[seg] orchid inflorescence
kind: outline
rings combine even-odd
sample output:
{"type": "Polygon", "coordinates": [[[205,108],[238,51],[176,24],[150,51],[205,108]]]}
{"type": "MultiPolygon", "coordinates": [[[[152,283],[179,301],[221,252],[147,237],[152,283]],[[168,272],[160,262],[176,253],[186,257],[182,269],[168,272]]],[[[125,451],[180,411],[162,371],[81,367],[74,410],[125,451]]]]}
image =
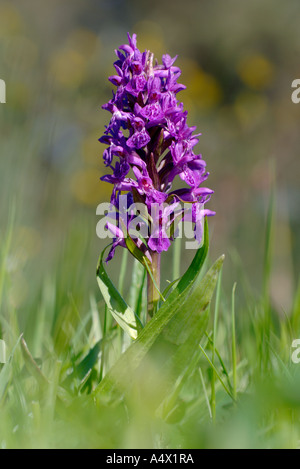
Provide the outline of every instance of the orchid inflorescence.
{"type": "MultiPolygon", "coordinates": [[[[116,53],[118,59],[114,64],[117,74],[109,77],[110,82],[117,86],[112,98],[103,108],[111,112],[113,117],[99,141],[109,146],[105,149],[103,156],[106,167],[111,169],[111,173],[103,176],[101,180],[113,184],[111,199],[112,206],[119,209],[119,200],[122,193],[123,200],[125,192],[128,208],[134,203],[142,204],[152,216],[147,219],[149,239],[135,240],[136,246],[145,252],[149,259],[163,251],[167,251],[176,235],[176,229],[167,231],[173,221],[179,217],[183,220],[188,218],[187,214],[178,208],[179,202],[189,203],[191,207],[189,218],[197,233],[202,232],[202,224],[205,216],[215,215],[211,210],[203,209],[204,204],[209,200],[213,191],[200,185],[207,179],[209,174],[206,170],[206,164],[201,155],[194,153],[193,149],[198,142],[200,134],[194,134],[196,127],[187,126],[187,112],[183,108],[183,104],[177,100],[177,93],[186,88],[177,81],[181,74],[180,68],[174,65],[177,57],[172,58],[167,54],[162,56],[162,65],[154,61],[154,54],[147,50],[143,53],[137,48],[136,37],[128,35],[129,43],[120,46],[116,53]],[[184,188],[173,189],[174,180],[178,176],[186,183],[184,188]],[[153,206],[159,206],[157,210],[153,211],[153,206]]],[[[113,233],[115,238],[107,260],[113,257],[116,246],[127,246],[124,240],[128,226],[116,226],[108,221],[107,226],[113,233]]],[[[201,240],[198,234],[199,244],[201,240]]]]}

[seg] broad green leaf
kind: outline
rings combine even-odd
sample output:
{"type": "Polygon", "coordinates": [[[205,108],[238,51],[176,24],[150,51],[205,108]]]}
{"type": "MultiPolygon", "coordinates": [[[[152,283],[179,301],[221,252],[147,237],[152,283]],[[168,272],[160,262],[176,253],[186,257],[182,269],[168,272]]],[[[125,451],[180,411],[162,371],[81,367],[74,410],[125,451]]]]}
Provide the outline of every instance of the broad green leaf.
{"type": "Polygon", "coordinates": [[[95,344],[93,348],[91,348],[89,352],[85,358],[80,362],[76,368],[76,372],[77,376],[81,379],[83,379],[90,370],[92,370],[97,361],[98,360],[101,349],[102,339],[100,341],[95,344]]]}
{"type": "Polygon", "coordinates": [[[163,294],[164,298],[166,298],[169,292],[174,286],[175,284],[179,282],[180,279],[178,278],[173,281],[169,283],[169,284],[165,289],[162,294],[163,294]]]}
{"type": "MultiPolygon", "coordinates": [[[[128,376],[132,380],[133,373],[139,366],[153,345],[159,343],[161,340],[167,342],[170,361],[176,353],[183,355],[183,363],[179,359],[176,375],[183,372],[186,361],[189,360],[190,350],[189,339],[197,328],[199,324],[199,314],[203,314],[211,299],[215,286],[219,271],[223,262],[223,256],[217,261],[194,291],[191,294],[191,290],[197,278],[204,261],[207,251],[208,238],[207,227],[206,228],[206,238],[204,246],[198,251],[190,267],[168,299],[162,306],[158,312],[142,331],[135,343],[131,345],[128,349],[114,366],[97,388],[96,392],[105,395],[114,390],[119,394],[116,386],[126,389],[128,382],[128,376]],[[183,349],[177,352],[182,344],[189,351],[183,354],[183,349]],[[177,313],[178,314],[176,326],[170,322],[176,318],[177,313]],[[170,331],[167,329],[171,323],[170,331]]],[[[201,339],[201,333],[197,340],[201,339]]]]}
{"type": "Polygon", "coordinates": [[[144,253],[139,249],[133,240],[129,235],[127,232],[127,235],[125,239],[126,246],[129,251],[141,264],[145,266],[145,262],[150,262],[146,257],[144,253]]]}
{"type": "Polygon", "coordinates": [[[138,367],[138,366],[148,351],[164,328],[172,318],[180,309],[182,305],[190,293],[194,284],[198,277],[207,255],[209,244],[208,224],[206,219],[205,225],[203,246],[198,250],[190,266],[177,285],[154,317],[145,327],[134,344],[131,345],[101,382],[95,392],[101,392],[101,394],[109,393],[110,388],[114,386],[115,377],[121,376],[126,370],[129,363],[132,370],[138,367]]]}
{"type": "MultiPolygon", "coordinates": [[[[173,354],[164,353],[164,364],[161,370],[161,372],[164,377],[164,385],[159,390],[158,395],[161,402],[164,400],[162,407],[162,414],[164,419],[170,411],[171,412],[176,403],[181,390],[186,381],[191,374],[200,358],[199,349],[199,343],[205,332],[207,326],[209,314],[209,309],[207,308],[204,310],[195,311],[194,317],[198,319],[191,331],[184,342],[173,349],[174,350],[173,354]]],[[[165,352],[168,349],[164,348],[165,352]]]]}
{"type": "MultiPolygon", "coordinates": [[[[125,235],[125,242],[126,246],[129,251],[142,265],[146,267],[146,265],[150,264],[150,263],[149,259],[145,256],[145,254],[136,244],[129,234],[125,225],[121,217],[120,220],[123,232],[125,235]]],[[[145,251],[146,247],[147,246],[143,245],[145,251]]]]}
{"type": "MultiPolygon", "coordinates": [[[[122,227],[124,233],[126,233],[125,241],[126,245],[127,248],[134,257],[144,266],[151,278],[154,285],[160,296],[163,301],[165,301],[165,299],[160,291],[153,275],[151,262],[150,261],[145,254],[143,250],[139,248],[129,234],[123,221],[121,219],[121,223],[122,227]]],[[[146,247],[143,243],[143,246],[145,251],[146,247]]]]}
{"type": "Polygon", "coordinates": [[[204,263],[206,259],[209,247],[209,238],[208,223],[206,218],[205,220],[204,233],[204,237],[202,246],[198,249],[196,254],[191,264],[174,289],[167,298],[165,304],[162,306],[166,308],[169,306],[175,307],[176,303],[180,300],[184,301],[190,292],[195,283],[198,278],[204,263]]]}
{"type": "Polygon", "coordinates": [[[209,313],[209,309],[207,308],[193,332],[186,343],[179,346],[173,357],[173,362],[176,366],[173,365],[173,373],[174,377],[170,384],[170,390],[167,386],[167,392],[165,392],[165,398],[161,406],[161,412],[164,419],[168,418],[168,415],[176,409],[176,404],[178,401],[179,395],[186,381],[194,370],[195,370],[200,359],[200,355],[197,349],[201,338],[203,335],[208,319],[209,313]],[[193,336],[196,337],[196,344],[194,343],[193,336]],[[190,350],[186,347],[189,346],[190,350]]]}
{"type": "Polygon", "coordinates": [[[87,355],[75,366],[71,374],[68,374],[67,378],[64,381],[64,385],[70,384],[73,380],[77,378],[82,382],[87,375],[92,370],[96,363],[99,357],[103,341],[102,339],[96,343],[89,351],[87,355]]]}
{"type": "MultiPolygon", "coordinates": [[[[163,383],[157,391],[157,398],[163,399],[168,396],[168,403],[172,395],[171,402],[177,397],[185,381],[194,367],[190,368],[192,363],[199,358],[199,343],[205,332],[208,321],[208,306],[212,297],[220,270],[224,259],[220,258],[204,278],[193,290],[191,294],[181,308],[164,329],[151,348],[148,355],[154,355],[155,365],[159,367],[160,372],[163,377],[163,383]]],[[[151,387],[150,381],[148,386],[151,387]]]]}
{"type": "Polygon", "coordinates": [[[138,331],[141,330],[142,326],[139,319],[128,305],[115,287],[104,269],[103,260],[104,250],[99,261],[97,272],[97,279],[100,289],[109,311],[120,326],[125,332],[129,334],[131,338],[136,339],[138,335],[138,331]]]}

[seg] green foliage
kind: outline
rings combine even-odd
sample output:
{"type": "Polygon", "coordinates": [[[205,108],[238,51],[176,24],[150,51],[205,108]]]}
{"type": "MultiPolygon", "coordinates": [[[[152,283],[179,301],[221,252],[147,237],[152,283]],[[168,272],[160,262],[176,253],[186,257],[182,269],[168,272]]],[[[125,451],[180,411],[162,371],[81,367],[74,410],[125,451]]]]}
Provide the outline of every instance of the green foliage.
{"type": "MultiPolygon", "coordinates": [[[[142,361],[147,359],[147,353],[151,356],[152,348],[158,349],[157,356],[164,355],[164,362],[171,363],[169,367],[173,369],[173,383],[190,361],[204,332],[207,317],[204,313],[211,300],[219,270],[222,264],[223,257],[214,265],[199,285],[195,286],[208,251],[208,228],[206,222],[203,246],[197,252],[191,265],[178,284],[158,311],[154,318],[149,322],[140,333],[137,339],[128,349],[97,388],[96,393],[112,397],[115,389],[118,395],[120,388],[125,390],[134,379],[134,373],[138,367],[142,366],[142,361]],[[177,345],[166,355],[166,349],[165,342],[177,345]],[[178,366],[178,372],[174,373],[175,366],[178,366]]],[[[165,377],[168,372],[164,371],[165,377]]]]}
{"type": "MultiPolygon", "coordinates": [[[[208,249],[208,230],[206,225],[204,244],[197,252],[189,268],[181,278],[169,284],[157,314],[147,323],[145,311],[145,269],[139,261],[134,261],[130,290],[123,287],[130,268],[128,258],[124,256],[120,271],[119,292],[106,272],[101,257],[98,270],[98,280],[101,291],[97,301],[93,292],[90,296],[90,305],[83,311],[75,291],[66,304],[58,281],[45,280],[33,321],[23,329],[5,294],[10,275],[3,266],[0,287],[2,293],[1,337],[6,341],[9,357],[6,364],[0,366],[0,446],[10,448],[128,448],[159,447],[204,448],[219,447],[234,448],[297,447],[300,433],[299,374],[297,366],[290,362],[290,345],[299,332],[299,290],[296,296],[290,317],[277,318],[271,308],[268,313],[269,331],[262,313],[266,300],[266,292],[263,288],[261,298],[255,298],[247,288],[248,303],[242,303],[240,282],[227,294],[220,273],[223,262],[223,256],[204,274],[203,269],[208,249]],[[217,283],[216,300],[211,299],[217,283]]],[[[0,264],[4,266],[10,250],[10,238],[14,227],[11,222],[4,238],[0,264]]],[[[178,275],[178,252],[173,276],[178,275]]]]}
{"type": "Polygon", "coordinates": [[[138,318],[130,307],[126,303],[122,297],[109,278],[104,268],[103,260],[104,250],[100,258],[97,270],[97,278],[100,289],[106,303],[109,311],[121,327],[129,334],[131,338],[136,339],[138,334],[138,329],[142,327],[142,326],[138,318]]]}

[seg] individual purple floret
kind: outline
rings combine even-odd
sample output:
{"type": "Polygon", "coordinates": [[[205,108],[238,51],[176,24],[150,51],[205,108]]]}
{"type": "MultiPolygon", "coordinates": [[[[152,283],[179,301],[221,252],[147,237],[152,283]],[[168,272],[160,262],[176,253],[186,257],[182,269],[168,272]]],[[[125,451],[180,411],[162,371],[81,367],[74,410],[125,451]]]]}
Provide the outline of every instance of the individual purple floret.
{"type": "MultiPolygon", "coordinates": [[[[172,236],[168,236],[168,219],[178,217],[177,207],[180,202],[193,204],[192,215],[190,219],[196,229],[201,217],[215,215],[211,210],[199,210],[210,198],[213,191],[199,186],[207,179],[206,164],[201,155],[194,153],[193,149],[198,142],[200,134],[193,134],[196,128],[187,126],[187,112],[183,110],[183,104],[177,100],[177,93],[186,87],[178,82],[181,73],[180,68],[174,65],[177,57],[173,58],[166,54],[162,58],[162,64],[159,65],[150,51],[140,52],[136,44],[136,34],[131,37],[128,33],[128,44],[121,45],[116,54],[118,58],[114,65],[117,74],[108,78],[117,88],[112,99],[102,107],[112,113],[112,117],[103,135],[99,140],[108,146],[105,150],[103,156],[106,167],[111,169],[110,174],[103,176],[102,180],[114,185],[110,202],[117,208],[119,195],[125,192],[131,200],[145,205],[150,214],[153,204],[164,204],[164,208],[157,211],[157,219],[149,221],[149,236],[146,247],[148,259],[151,259],[152,254],[168,250],[172,236]],[[184,187],[172,191],[174,181],[177,176],[182,180],[184,187]]],[[[119,245],[125,247],[123,227],[113,228],[111,224],[107,226],[115,235],[113,246],[107,260],[113,257],[115,248],[119,245]]],[[[141,240],[136,240],[137,247],[141,247],[141,240]]]]}

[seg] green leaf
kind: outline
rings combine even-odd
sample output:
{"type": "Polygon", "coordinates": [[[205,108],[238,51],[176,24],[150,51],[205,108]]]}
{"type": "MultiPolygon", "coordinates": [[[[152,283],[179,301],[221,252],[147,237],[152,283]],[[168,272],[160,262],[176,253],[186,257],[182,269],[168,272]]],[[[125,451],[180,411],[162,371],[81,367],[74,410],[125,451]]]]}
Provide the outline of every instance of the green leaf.
{"type": "MultiPolygon", "coordinates": [[[[149,259],[145,256],[145,254],[142,249],[139,248],[129,234],[125,225],[121,217],[120,220],[123,232],[125,236],[125,243],[127,248],[132,255],[144,266],[149,265],[150,263],[149,259]]],[[[145,251],[147,245],[143,245],[145,251]]]]}
{"type": "Polygon", "coordinates": [[[97,270],[97,279],[100,289],[109,311],[120,326],[125,332],[129,334],[132,339],[136,339],[140,330],[142,329],[142,325],[139,319],[128,305],[115,287],[105,271],[103,262],[104,250],[100,258],[97,270]]]}
{"type": "Polygon", "coordinates": [[[208,307],[215,289],[216,284],[221,267],[223,263],[223,256],[214,265],[203,279],[193,290],[191,294],[186,301],[164,329],[150,350],[150,356],[156,347],[157,364],[162,362],[161,358],[163,354],[163,363],[160,367],[161,374],[164,378],[164,384],[158,392],[160,398],[168,397],[168,402],[170,402],[170,396],[173,396],[171,400],[173,403],[185,381],[194,367],[192,363],[199,359],[199,343],[205,332],[207,326],[209,314],[208,307]]]}
{"type": "MultiPolygon", "coordinates": [[[[165,301],[165,299],[160,291],[156,282],[153,275],[151,262],[140,248],[138,248],[136,244],[129,234],[127,230],[123,221],[121,219],[121,223],[122,227],[124,233],[126,233],[125,241],[126,245],[127,248],[134,257],[144,266],[151,278],[154,285],[160,296],[163,301],[165,301]]],[[[146,248],[144,244],[144,248],[146,248]]]]}
{"type": "Polygon", "coordinates": [[[72,373],[68,375],[64,382],[65,385],[72,382],[76,377],[81,381],[91,372],[98,360],[101,350],[103,339],[99,340],[89,351],[85,357],[75,366],[72,373]]]}
{"type": "Polygon", "coordinates": [[[190,355],[189,340],[197,330],[197,341],[202,337],[198,330],[199,318],[210,302],[224,257],[222,256],[209,271],[198,286],[192,291],[206,257],[208,246],[208,231],[206,223],[204,244],[197,252],[191,265],[176,287],[154,317],[145,327],[136,341],[132,344],[108,373],[95,391],[95,394],[107,395],[113,391],[120,395],[120,389],[124,391],[132,378],[134,372],[139,366],[155,342],[167,341],[171,348],[170,361],[173,355],[178,357],[181,353],[184,361],[179,364],[175,375],[182,373],[184,366],[190,355]],[[179,349],[184,345],[185,349],[179,349]]]}
{"type": "Polygon", "coordinates": [[[129,251],[141,264],[145,266],[145,261],[149,263],[150,262],[146,257],[143,252],[139,249],[133,240],[127,232],[127,237],[126,235],[125,240],[126,246],[129,251]]]}
{"type": "Polygon", "coordinates": [[[187,294],[189,293],[201,270],[206,259],[209,247],[209,238],[208,223],[206,218],[205,220],[204,233],[204,237],[202,246],[198,250],[191,264],[188,269],[179,282],[177,286],[168,297],[164,306],[168,307],[168,304],[175,303],[182,294],[183,293],[187,294]]]}
{"type": "Polygon", "coordinates": [[[167,296],[169,292],[174,286],[175,284],[179,282],[180,278],[178,278],[173,281],[169,283],[169,284],[165,289],[162,294],[163,294],[164,297],[168,297],[167,296]]]}
{"type": "Polygon", "coordinates": [[[164,418],[169,413],[176,404],[180,392],[183,386],[195,368],[200,358],[198,347],[199,347],[199,343],[205,332],[207,326],[209,315],[209,311],[207,307],[204,311],[196,311],[194,315],[196,320],[189,334],[187,334],[185,342],[176,347],[175,351],[171,357],[165,356],[166,362],[163,367],[162,372],[164,376],[167,376],[167,381],[164,388],[160,394],[161,398],[165,398],[162,409],[164,418]]]}

